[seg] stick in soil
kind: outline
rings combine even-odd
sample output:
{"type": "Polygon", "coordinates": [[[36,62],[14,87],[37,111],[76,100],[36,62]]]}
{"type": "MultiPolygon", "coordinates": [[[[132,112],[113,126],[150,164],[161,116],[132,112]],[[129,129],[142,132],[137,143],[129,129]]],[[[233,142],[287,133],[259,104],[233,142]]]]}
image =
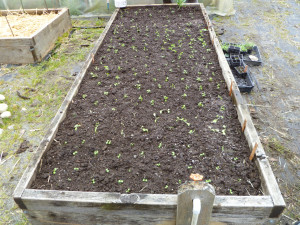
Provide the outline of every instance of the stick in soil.
{"type": "Polygon", "coordinates": [[[45,5],[47,10],[47,13],[49,13],[49,10],[47,5],[46,0],[44,0],[45,5]]]}
{"type": "Polygon", "coordinates": [[[249,158],[250,161],[252,161],[254,157],[256,150],[258,146],[258,145],[256,142],[255,145],[253,149],[249,158]]]}
{"type": "Polygon", "coordinates": [[[7,18],[7,16],[5,16],[7,23],[10,29],[13,36],[14,38],[14,34],[11,27],[9,22],[7,18]]]}
{"type": "Polygon", "coordinates": [[[243,133],[246,127],[247,121],[247,120],[245,119],[242,127],[242,131],[243,133]]]}
{"type": "Polygon", "coordinates": [[[20,0],[21,5],[23,12],[24,14],[25,12],[22,0],[20,0]]]}
{"type": "Polygon", "coordinates": [[[248,69],[248,65],[246,65],[244,71],[244,73],[246,73],[248,69]]]}

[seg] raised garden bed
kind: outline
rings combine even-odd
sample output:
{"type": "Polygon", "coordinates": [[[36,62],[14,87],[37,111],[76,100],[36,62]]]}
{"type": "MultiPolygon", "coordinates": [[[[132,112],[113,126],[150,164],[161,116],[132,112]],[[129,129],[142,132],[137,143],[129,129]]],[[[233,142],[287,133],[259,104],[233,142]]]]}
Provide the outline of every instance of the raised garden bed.
{"type": "Polygon", "coordinates": [[[8,26],[4,17],[9,14],[8,19],[9,21],[11,18],[11,25],[14,36],[9,36],[6,29],[0,30],[0,63],[17,64],[40,62],[54,46],[55,42],[60,35],[69,30],[72,26],[68,9],[49,9],[48,11],[36,9],[28,10],[25,10],[26,16],[22,14],[23,10],[0,11],[1,21],[2,26],[8,26]],[[36,17],[45,13],[49,14],[46,18],[40,21],[50,21],[43,24],[38,23],[36,17]],[[32,15],[32,19],[31,21],[32,25],[30,28],[30,17],[27,15],[32,15]],[[37,23],[41,27],[35,27],[37,23]],[[24,25],[23,30],[21,24],[25,24],[24,25]],[[1,35],[3,31],[3,37],[1,35]],[[58,14],[54,16],[53,14],[58,14]]]}
{"type": "Polygon", "coordinates": [[[129,7],[123,10],[116,10],[86,63],[82,71],[78,76],[59,111],[53,121],[49,132],[39,147],[33,163],[28,167],[15,191],[14,199],[22,209],[26,210],[31,220],[37,224],[49,223],[110,224],[174,224],[177,204],[177,191],[179,185],[189,179],[190,173],[202,173],[206,181],[214,185],[217,193],[214,201],[211,221],[238,224],[242,221],[246,224],[257,224],[280,215],[285,206],[283,199],[248,112],[209,20],[202,4],[191,4],[180,9],[173,5],[169,6],[129,7]],[[255,145],[257,149],[254,162],[249,162],[250,151],[255,145]],[[237,110],[230,101],[227,89],[229,89],[237,110]],[[245,125],[244,134],[240,130],[240,123],[245,125]],[[191,21],[183,19],[187,16],[191,21]]]}

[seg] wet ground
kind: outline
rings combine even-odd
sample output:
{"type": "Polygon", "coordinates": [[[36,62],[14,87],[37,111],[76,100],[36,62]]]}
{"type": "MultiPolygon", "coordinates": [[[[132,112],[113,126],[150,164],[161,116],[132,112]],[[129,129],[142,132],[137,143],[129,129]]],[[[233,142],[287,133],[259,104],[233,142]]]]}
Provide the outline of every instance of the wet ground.
{"type": "Polygon", "coordinates": [[[236,10],[235,16],[227,17],[211,16],[212,21],[220,40],[224,42],[239,43],[244,43],[248,41],[254,42],[259,48],[263,59],[263,65],[250,68],[255,85],[251,94],[245,94],[244,96],[247,101],[258,132],[267,152],[271,164],[278,181],[281,190],[287,204],[287,208],[283,214],[294,219],[300,219],[300,107],[300,2],[296,0],[271,1],[269,0],[238,0],[233,3],[236,10]]]}
{"type": "MultiPolygon", "coordinates": [[[[298,0],[283,0],[279,1],[263,0],[237,0],[233,3],[237,13],[230,17],[224,17],[212,16],[212,21],[221,40],[227,42],[242,43],[248,40],[257,44],[262,54],[263,66],[250,68],[255,85],[251,94],[244,96],[248,103],[257,129],[268,155],[287,205],[281,224],[289,224],[300,217],[300,108],[300,4],[298,0]]],[[[37,146],[48,128],[49,123],[55,114],[80,67],[78,63],[83,61],[95,38],[95,33],[90,38],[86,34],[78,31],[75,36],[63,38],[60,46],[49,61],[35,66],[8,67],[1,64],[0,73],[0,93],[5,95],[13,117],[3,122],[5,131],[2,135],[0,141],[0,156],[4,151],[7,156],[1,158],[0,167],[0,224],[28,224],[23,212],[13,203],[12,194],[15,187],[37,146]],[[31,100],[23,100],[15,94],[18,89],[22,95],[31,97],[31,100]],[[26,150],[19,154],[15,153],[20,149],[26,150]]],[[[88,32],[94,32],[92,28],[88,32]]]]}

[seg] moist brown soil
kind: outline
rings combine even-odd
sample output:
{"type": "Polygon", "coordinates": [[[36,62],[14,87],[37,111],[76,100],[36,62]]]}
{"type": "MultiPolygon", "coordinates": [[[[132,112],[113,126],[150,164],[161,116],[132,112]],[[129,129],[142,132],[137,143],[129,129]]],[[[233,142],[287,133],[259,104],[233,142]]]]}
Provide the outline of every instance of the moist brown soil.
{"type": "Polygon", "coordinates": [[[66,118],[61,124],[55,139],[43,157],[42,166],[31,188],[58,190],[115,192],[128,193],[177,193],[178,186],[189,179],[191,173],[203,174],[205,180],[214,186],[217,194],[252,195],[259,195],[260,182],[257,167],[248,159],[250,151],[238,120],[236,110],[228,94],[215,51],[211,43],[204,19],[198,7],[156,7],[147,7],[121,10],[106,36],[103,44],[95,56],[95,61],[91,66],[82,82],[78,93],[69,107],[66,118]]]}

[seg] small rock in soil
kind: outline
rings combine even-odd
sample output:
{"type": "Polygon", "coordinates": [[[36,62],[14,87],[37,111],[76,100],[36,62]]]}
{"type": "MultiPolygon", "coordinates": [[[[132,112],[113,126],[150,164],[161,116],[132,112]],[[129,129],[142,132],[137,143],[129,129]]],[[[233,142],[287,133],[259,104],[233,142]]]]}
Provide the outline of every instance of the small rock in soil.
{"type": "Polygon", "coordinates": [[[0,136],[2,134],[4,130],[0,128],[0,136]]]}
{"type": "Polygon", "coordinates": [[[21,143],[21,144],[19,148],[16,153],[19,154],[25,152],[29,147],[30,149],[31,145],[29,141],[25,140],[21,143]]]}
{"type": "Polygon", "coordinates": [[[0,106],[0,113],[1,113],[5,112],[8,108],[8,105],[4,103],[1,103],[0,106]]]}
{"type": "Polygon", "coordinates": [[[2,113],[1,114],[1,118],[7,118],[11,117],[11,112],[10,111],[6,111],[2,113]]]}
{"type": "Polygon", "coordinates": [[[5,100],[5,96],[1,94],[0,95],[0,101],[1,101],[5,100]]]}

